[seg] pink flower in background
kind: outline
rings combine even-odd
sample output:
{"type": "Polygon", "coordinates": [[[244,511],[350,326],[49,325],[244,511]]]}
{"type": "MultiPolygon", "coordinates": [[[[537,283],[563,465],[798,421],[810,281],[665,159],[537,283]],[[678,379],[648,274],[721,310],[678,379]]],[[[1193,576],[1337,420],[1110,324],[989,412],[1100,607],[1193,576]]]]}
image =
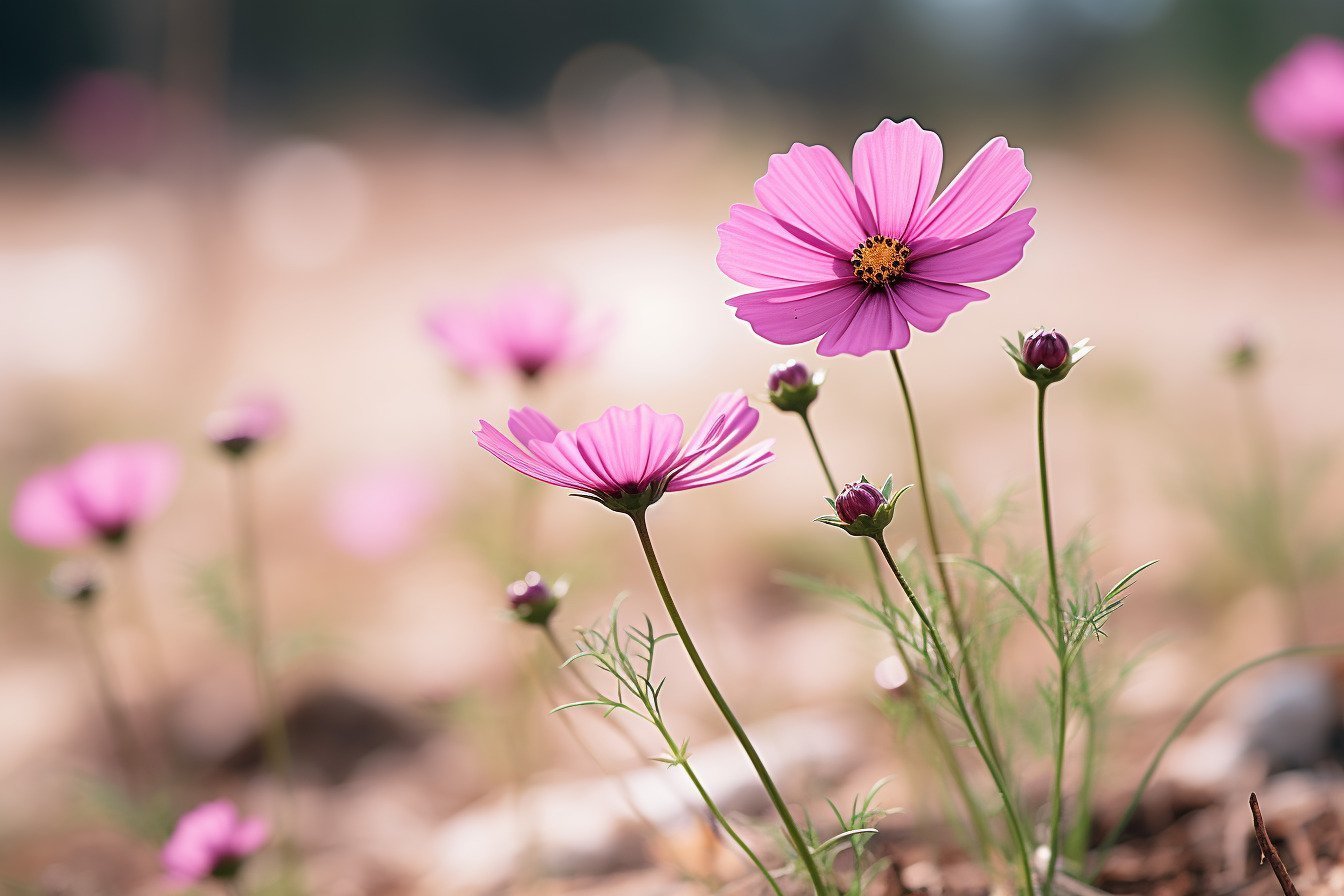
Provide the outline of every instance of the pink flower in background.
{"type": "Polygon", "coordinates": [[[63,466],[41,470],[22,483],[12,506],[11,523],[16,536],[32,545],[48,548],[67,548],[98,537],[112,545],[123,541],[135,524],[158,513],[170,498],[178,480],[179,458],[173,447],[157,442],[135,442],[98,444],[63,466]]]}
{"type": "Polygon", "coordinates": [[[934,198],[943,162],[940,138],[909,119],[897,124],[887,120],[855,142],[852,178],[826,147],[796,144],[785,154],[772,156],[765,175],[756,182],[755,193],[761,208],[737,203],[720,228],[719,267],[728,277],[759,290],[728,301],[757,334],[777,344],[800,344],[822,336],[816,351],[827,356],[899,349],[909,344],[911,326],[929,333],[938,330],[950,315],[989,293],[964,285],[1000,276],[1015,267],[1034,232],[1030,224],[1035,208],[1008,214],[1031,182],[1021,153],[1000,136],[987,143],[938,197],[934,198]]]}
{"type": "Polygon", "coordinates": [[[207,418],[205,425],[205,433],[208,440],[229,454],[242,455],[259,443],[271,440],[279,434],[285,423],[285,411],[279,401],[270,396],[251,396],[222,407],[207,418]]]}
{"type": "Polygon", "coordinates": [[[1253,90],[1250,105],[1257,126],[1267,139],[1299,155],[1305,164],[1308,182],[1315,193],[1333,201],[1344,201],[1344,41],[1328,36],[1313,36],[1304,40],[1262,78],[1253,90]]]}
{"type": "Polygon", "coordinates": [[[597,420],[564,432],[542,414],[530,408],[510,411],[508,427],[516,443],[483,419],[475,436],[480,446],[515,470],[547,483],[582,492],[616,510],[631,512],[643,509],[669,491],[679,491],[726,482],[753,472],[772,460],[771,441],[763,442],[727,460],[722,459],[752,433],[760,414],[750,406],[743,391],[719,395],[687,443],[682,445],[684,422],[676,414],[658,414],[645,404],[631,410],[611,407],[597,420]]]}
{"type": "Polygon", "coordinates": [[[577,319],[578,308],[569,294],[556,288],[539,285],[516,285],[501,291],[484,306],[444,305],[430,312],[424,320],[430,335],[456,366],[469,375],[477,375],[498,369],[512,369],[529,379],[535,378],[555,365],[571,361],[591,351],[602,337],[605,328],[598,326],[581,326],[577,319]]]}
{"type": "Polygon", "coordinates": [[[420,537],[426,523],[439,504],[439,491],[436,483],[419,471],[408,467],[385,466],[366,469],[338,484],[328,495],[324,516],[326,530],[335,543],[350,554],[369,559],[383,559],[404,551],[420,537]]]}
{"type": "Polygon", "coordinates": [[[214,877],[228,879],[235,876],[247,858],[261,849],[270,834],[266,821],[258,818],[242,818],[234,804],[224,799],[201,804],[180,817],[171,836],[160,852],[161,862],[167,876],[173,881],[184,884],[195,883],[214,877]]]}
{"type": "Polygon", "coordinates": [[[52,117],[53,136],[62,149],[80,163],[103,165],[133,165],[145,162],[160,148],[167,133],[164,99],[149,82],[129,71],[104,70],[84,72],[63,89],[56,99],[52,117]]]}

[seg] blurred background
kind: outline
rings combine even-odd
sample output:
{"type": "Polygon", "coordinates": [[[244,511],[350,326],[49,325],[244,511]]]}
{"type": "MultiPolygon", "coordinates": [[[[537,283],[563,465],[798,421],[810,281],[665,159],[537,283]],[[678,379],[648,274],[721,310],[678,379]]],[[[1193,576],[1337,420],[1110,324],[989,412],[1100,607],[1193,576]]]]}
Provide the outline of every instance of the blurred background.
{"type": "MultiPolygon", "coordinates": [[[[184,453],[183,480],[171,506],[136,539],[147,595],[167,640],[173,692],[157,695],[135,676],[135,643],[110,605],[110,648],[133,704],[165,703],[197,798],[224,793],[262,811],[273,790],[256,770],[256,717],[246,662],[219,630],[207,582],[231,555],[225,469],[200,433],[206,415],[240,393],[265,391],[287,407],[287,433],[257,457],[262,572],[285,659],[281,692],[296,718],[302,840],[314,893],[495,892],[553,878],[642,874],[661,861],[639,842],[592,852],[563,844],[528,868],[498,842],[518,833],[501,795],[598,774],[546,710],[544,644],[504,615],[503,586],[532,568],[570,581],[558,628],[592,622],[624,591],[632,614],[658,606],[625,521],[550,489],[535,489],[536,526],[517,535],[518,477],[474,446],[475,423],[529,402],[568,426],[641,401],[695,421],[716,393],[741,387],[760,400],[768,365],[813,350],[765,345],[722,304],[740,289],[717,270],[715,226],[792,141],[828,144],[846,165],[854,138],[886,118],[914,117],[944,138],[944,182],[995,134],[1026,150],[1037,230],[1023,263],[936,335],[917,334],[906,356],[934,465],[978,515],[1014,486],[1027,498],[1014,532],[1033,545],[1031,392],[1001,352],[1000,337],[1044,323],[1100,348],[1052,399],[1056,508],[1062,530],[1091,529],[1102,579],[1160,557],[1111,631],[1118,656],[1162,638],[1128,711],[1168,713],[1225,667],[1285,642],[1272,589],[1221,536],[1216,500],[1246,481],[1254,453],[1246,429],[1272,432],[1285,466],[1313,472],[1297,507],[1322,545],[1335,545],[1344,483],[1327,460],[1344,424],[1336,387],[1344,376],[1344,215],[1304,191],[1294,161],[1254,134],[1245,99],[1256,78],[1306,34],[1344,35],[1344,5],[1326,0],[751,0],[670,4],[301,0],[8,0],[0,13],[0,494],[101,439],[166,439],[184,453]],[[533,383],[458,373],[425,332],[424,314],[443,303],[473,304],[520,280],[560,284],[610,336],[586,357],[533,383]],[[1247,420],[1223,356],[1242,338],[1261,347],[1260,404],[1247,420]]],[[[884,645],[834,607],[780,584],[778,569],[861,581],[851,543],[810,523],[826,491],[796,421],[759,402],[780,458],[760,475],[663,503],[653,520],[666,566],[721,680],[754,720],[822,712],[833,735],[787,776],[818,793],[832,779],[847,794],[902,766],[872,702],[886,699],[871,677],[884,645]]],[[[0,874],[53,893],[156,892],[154,848],[125,835],[91,796],[108,752],[69,609],[42,598],[54,555],[0,535],[0,707],[0,874]]],[[[890,366],[880,357],[834,359],[815,418],[840,478],[913,478],[890,366]]],[[[686,676],[666,698],[685,735],[703,743],[724,733],[686,676]]],[[[1331,565],[1307,587],[1314,638],[1344,637],[1331,565]]],[[[918,801],[918,788],[898,778],[888,802],[918,801]]]]}

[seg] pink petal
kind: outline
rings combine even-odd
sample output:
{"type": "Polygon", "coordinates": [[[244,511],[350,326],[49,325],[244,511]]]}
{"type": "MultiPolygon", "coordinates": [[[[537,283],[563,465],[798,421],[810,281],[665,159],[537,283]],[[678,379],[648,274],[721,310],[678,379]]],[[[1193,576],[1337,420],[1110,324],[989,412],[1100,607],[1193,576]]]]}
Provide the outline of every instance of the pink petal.
{"type": "Polygon", "coordinates": [[[931,254],[920,256],[915,246],[909,269],[910,275],[926,280],[954,283],[978,282],[1000,276],[1013,268],[1021,261],[1025,244],[1035,233],[1030,224],[1036,209],[1024,209],[999,220],[956,242],[931,254]]]}
{"type": "Polygon", "coordinates": [[[525,475],[546,483],[568,488],[587,489],[589,484],[574,476],[557,470],[553,464],[542,458],[529,454],[511,441],[502,433],[486,421],[479,420],[480,427],[475,433],[478,445],[507,465],[525,475]]]}
{"type": "Polygon", "coordinates": [[[951,314],[962,309],[971,302],[988,298],[988,293],[972,287],[957,284],[926,282],[911,277],[898,282],[894,295],[898,311],[911,325],[924,332],[933,332],[939,329],[951,314]]]}
{"type": "Polygon", "coordinates": [[[631,410],[610,407],[597,421],[579,426],[575,432],[577,443],[587,460],[618,488],[642,488],[660,477],[675,460],[684,428],[682,418],[673,414],[658,414],[645,404],[631,410]]]}
{"type": "Polygon", "coordinates": [[[442,306],[427,313],[424,319],[426,330],[439,347],[460,370],[471,375],[478,374],[502,360],[499,351],[489,330],[485,315],[480,309],[456,306],[442,306]]]}
{"type": "Polygon", "coordinates": [[[955,239],[975,232],[997,220],[1007,213],[1028,188],[1031,177],[1025,166],[1023,150],[1010,147],[1004,137],[996,137],[984,146],[934,202],[925,215],[915,222],[910,234],[911,241],[926,238],[955,239]]]}
{"type": "Polygon", "coordinates": [[[154,442],[108,443],[94,446],[69,464],[66,471],[74,502],[88,520],[98,526],[112,526],[133,523],[156,514],[168,501],[177,483],[179,468],[178,456],[170,446],[154,442]]]}
{"type": "Polygon", "coordinates": [[[749,205],[735,204],[730,210],[729,220],[717,227],[721,246],[716,260],[721,271],[738,282],[749,286],[772,287],[827,281],[852,273],[846,255],[841,258],[836,250],[820,243],[816,238],[781,221],[769,213],[749,205]]]}
{"type": "Polygon", "coordinates": [[[904,240],[911,226],[928,208],[937,186],[943,162],[942,146],[938,134],[923,129],[911,118],[897,124],[885,119],[874,131],[859,136],[854,149],[854,180],[860,201],[871,213],[876,233],[904,240]]]}
{"type": "Polygon", "coordinates": [[[838,320],[863,300],[866,288],[851,277],[812,285],[768,290],[742,295],[729,300],[727,304],[735,308],[737,317],[749,323],[756,334],[776,344],[789,345],[805,343],[822,335],[838,320]]]}
{"type": "Polygon", "coordinates": [[[771,156],[766,174],[755,183],[755,195],[764,209],[787,224],[819,237],[835,255],[847,258],[868,235],[860,221],[852,181],[832,152],[825,147],[794,144],[787,154],[771,156]]]}
{"type": "Polygon", "coordinates": [[[1256,124],[1267,139],[1291,150],[1310,151],[1344,142],[1344,40],[1318,35],[1304,39],[1272,69],[1268,72],[1252,91],[1250,105],[1256,124]]]}
{"type": "Polygon", "coordinates": [[[825,357],[843,354],[862,356],[875,351],[885,351],[904,348],[910,340],[910,331],[906,321],[898,311],[893,297],[886,291],[871,291],[858,304],[832,326],[817,347],[817,352],[825,357]]]}
{"type": "Polygon", "coordinates": [[[680,467],[675,478],[679,480],[705,469],[746,439],[754,429],[759,419],[759,411],[751,407],[744,391],[738,391],[718,395],[680,455],[680,467]]]}
{"type": "Polygon", "coordinates": [[[668,492],[686,490],[721,483],[745,476],[766,465],[775,458],[771,450],[774,442],[771,438],[743,452],[722,465],[674,476],[667,488],[668,492]]]}
{"type": "Polygon", "coordinates": [[[509,430],[520,445],[526,446],[532,440],[552,441],[560,431],[558,426],[543,414],[531,408],[510,411],[508,422],[509,430]]]}
{"type": "Polygon", "coordinates": [[[11,524],[14,532],[20,539],[34,546],[46,548],[65,548],[74,546],[96,535],[95,531],[70,500],[70,492],[66,475],[63,470],[53,468],[38,472],[24,481],[17,494],[11,512],[11,524]]]}
{"type": "Polygon", "coordinates": [[[231,854],[238,857],[245,857],[261,849],[269,837],[269,826],[264,819],[256,818],[251,818],[240,821],[233,831],[228,843],[228,849],[231,854]]]}

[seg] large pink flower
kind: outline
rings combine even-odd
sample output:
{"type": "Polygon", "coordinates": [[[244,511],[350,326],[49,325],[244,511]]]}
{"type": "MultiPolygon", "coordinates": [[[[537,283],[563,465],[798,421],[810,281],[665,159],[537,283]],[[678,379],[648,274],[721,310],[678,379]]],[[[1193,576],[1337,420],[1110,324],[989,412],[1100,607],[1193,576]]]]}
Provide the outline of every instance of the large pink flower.
{"type": "Polygon", "coordinates": [[[989,293],[964,285],[994,278],[1015,267],[1034,232],[1030,225],[1035,208],[1008,214],[1031,182],[1021,152],[999,137],[987,143],[939,196],[934,198],[942,167],[942,147],[938,136],[909,119],[897,124],[887,120],[855,142],[852,179],[828,148],[796,144],[785,154],[772,156],[765,175],[755,183],[760,208],[737,203],[720,228],[719,269],[738,282],[761,290],[728,300],[758,335],[778,344],[800,344],[822,336],[817,350],[821,355],[860,354],[906,347],[912,326],[928,333],[937,330],[951,314],[989,293]]]}
{"type": "Polygon", "coordinates": [[[32,545],[49,548],[67,548],[98,537],[112,544],[122,541],[133,525],[157,513],[169,500],[178,479],[179,461],[177,453],[170,446],[155,442],[97,444],[62,467],[49,467],[31,476],[21,485],[12,506],[11,521],[15,535],[32,545]]]}
{"type": "Polygon", "coordinates": [[[439,306],[426,316],[425,323],[430,335],[456,366],[469,375],[478,375],[494,369],[515,370],[531,380],[555,365],[573,360],[592,350],[603,335],[603,327],[580,326],[575,302],[568,293],[549,286],[521,284],[509,287],[501,291],[486,304],[477,306],[454,304],[439,306]]]}
{"type": "Polygon", "coordinates": [[[743,391],[720,394],[686,444],[681,444],[685,423],[675,414],[658,414],[645,404],[630,410],[612,407],[597,420],[581,425],[572,431],[563,431],[541,413],[529,408],[510,412],[508,427],[516,443],[483,419],[476,434],[479,445],[515,470],[540,481],[578,491],[624,513],[644,508],[668,491],[679,491],[725,482],[753,472],[772,460],[771,441],[762,442],[724,461],[725,456],[747,438],[758,422],[759,412],[750,407],[743,391]]]}
{"type": "Polygon", "coordinates": [[[1252,114],[1262,134],[1271,141],[1299,155],[1305,164],[1309,183],[1318,194],[1335,201],[1344,201],[1344,41],[1328,36],[1314,36],[1305,39],[1263,77],[1253,90],[1250,101],[1252,114]]]}
{"type": "Polygon", "coordinates": [[[196,883],[211,877],[230,878],[236,875],[244,860],[262,848],[268,838],[269,828],[265,820],[257,818],[242,818],[234,804],[226,800],[217,800],[200,805],[181,816],[170,838],[161,850],[160,859],[167,876],[178,883],[196,883]]]}

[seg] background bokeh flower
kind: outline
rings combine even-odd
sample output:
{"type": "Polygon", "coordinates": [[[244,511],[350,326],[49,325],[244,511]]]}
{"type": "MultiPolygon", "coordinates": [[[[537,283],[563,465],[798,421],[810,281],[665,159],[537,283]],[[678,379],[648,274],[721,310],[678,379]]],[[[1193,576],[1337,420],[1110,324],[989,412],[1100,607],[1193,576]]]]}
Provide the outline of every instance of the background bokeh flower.
{"type": "Polygon", "coordinates": [[[212,877],[229,878],[235,877],[244,861],[263,847],[269,835],[269,826],[263,818],[242,817],[233,803],[226,800],[217,800],[202,804],[182,815],[161,852],[161,860],[166,876],[177,883],[197,883],[212,877]]]}

